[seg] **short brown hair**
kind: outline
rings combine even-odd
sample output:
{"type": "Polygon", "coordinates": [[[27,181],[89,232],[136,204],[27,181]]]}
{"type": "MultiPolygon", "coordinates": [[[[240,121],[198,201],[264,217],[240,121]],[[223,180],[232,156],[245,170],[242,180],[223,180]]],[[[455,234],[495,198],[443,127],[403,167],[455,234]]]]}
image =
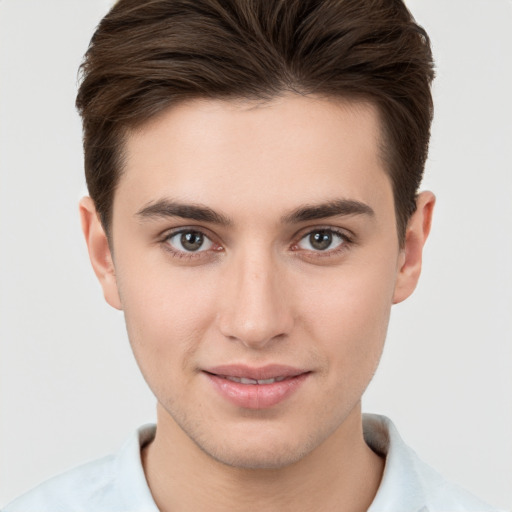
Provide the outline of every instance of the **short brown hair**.
{"type": "Polygon", "coordinates": [[[93,36],[81,67],[82,80],[76,103],[83,120],[85,171],[88,188],[107,233],[110,227],[114,193],[123,168],[123,143],[126,133],[171,105],[193,98],[252,99],[270,99],[286,91],[342,98],[361,98],[373,102],[378,108],[381,117],[385,166],[392,182],[399,240],[403,243],[407,221],[415,209],[415,201],[427,155],[433,109],[430,87],[434,75],[431,50],[427,33],[415,22],[402,0],[120,0],[102,20],[93,36]]]}

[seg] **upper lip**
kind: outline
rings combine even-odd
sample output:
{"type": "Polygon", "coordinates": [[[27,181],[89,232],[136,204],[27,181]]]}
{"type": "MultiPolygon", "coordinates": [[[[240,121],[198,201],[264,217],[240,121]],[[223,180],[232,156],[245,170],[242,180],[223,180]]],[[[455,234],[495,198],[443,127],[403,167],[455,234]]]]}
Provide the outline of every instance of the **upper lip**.
{"type": "Polygon", "coordinates": [[[240,364],[233,364],[231,365],[221,365],[204,369],[205,372],[219,376],[245,378],[256,380],[262,380],[280,377],[294,377],[308,372],[309,371],[286,365],[276,364],[271,364],[260,367],[256,367],[240,364]]]}

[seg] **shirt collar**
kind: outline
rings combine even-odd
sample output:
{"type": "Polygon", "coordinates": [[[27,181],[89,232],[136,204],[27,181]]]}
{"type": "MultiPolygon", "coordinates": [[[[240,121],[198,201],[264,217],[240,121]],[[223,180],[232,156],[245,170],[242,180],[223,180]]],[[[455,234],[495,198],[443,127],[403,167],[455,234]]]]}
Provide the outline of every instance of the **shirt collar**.
{"type": "MultiPolygon", "coordinates": [[[[387,417],[373,414],[363,414],[363,430],[365,441],[374,452],[385,458],[385,468],[377,494],[367,512],[425,512],[429,510],[429,497],[434,489],[441,490],[446,483],[440,475],[421,460],[412,449],[405,444],[394,425],[387,417]]],[[[116,471],[119,488],[125,498],[127,509],[148,512],[159,512],[145,478],[141,457],[141,448],[155,437],[156,425],[145,425],[123,446],[116,459],[116,471]]]]}
{"type": "Polygon", "coordinates": [[[124,445],[116,457],[114,474],[116,475],[117,485],[119,493],[123,497],[126,506],[126,510],[131,510],[143,512],[159,512],[153,498],[145,477],[141,457],[141,449],[154,439],[156,431],[156,425],[152,424],[148,424],[139,428],[136,432],[124,445]]]}
{"type": "Polygon", "coordinates": [[[429,508],[429,498],[432,494],[432,490],[442,488],[445,483],[444,479],[433,469],[422,461],[414,451],[404,443],[393,423],[387,417],[373,414],[363,414],[363,434],[366,442],[374,452],[385,458],[385,468],[379,488],[368,512],[398,512],[402,511],[415,512],[427,512],[429,508]]]}

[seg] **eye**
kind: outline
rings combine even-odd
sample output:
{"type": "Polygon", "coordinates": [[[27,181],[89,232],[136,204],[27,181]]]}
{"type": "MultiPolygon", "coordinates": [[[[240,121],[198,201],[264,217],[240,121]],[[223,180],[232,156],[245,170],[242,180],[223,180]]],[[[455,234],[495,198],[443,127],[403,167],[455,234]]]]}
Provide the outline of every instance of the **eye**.
{"type": "Polygon", "coordinates": [[[297,247],[310,251],[322,251],[335,250],[347,242],[348,238],[342,234],[331,229],[316,229],[318,230],[311,231],[298,242],[297,247]]]}
{"type": "Polygon", "coordinates": [[[166,238],[166,242],[171,246],[171,248],[178,252],[201,252],[209,250],[213,247],[213,242],[205,235],[202,232],[194,230],[183,230],[170,235],[166,238]]]}

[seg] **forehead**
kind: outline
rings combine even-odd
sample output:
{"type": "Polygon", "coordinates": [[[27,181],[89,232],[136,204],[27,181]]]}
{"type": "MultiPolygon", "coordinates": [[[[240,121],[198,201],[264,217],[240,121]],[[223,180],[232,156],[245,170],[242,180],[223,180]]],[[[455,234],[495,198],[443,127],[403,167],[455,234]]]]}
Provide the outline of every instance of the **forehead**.
{"type": "Polygon", "coordinates": [[[329,99],[291,94],[267,102],[206,100],[194,100],[171,107],[127,136],[125,148],[126,163],[115,200],[137,203],[134,208],[166,196],[205,204],[219,210],[257,210],[270,213],[278,204],[283,208],[292,208],[299,204],[312,203],[341,197],[371,203],[392,198],[390,184],[381,158],[379,117],[376,107],[367,102],[329,99]]]}

